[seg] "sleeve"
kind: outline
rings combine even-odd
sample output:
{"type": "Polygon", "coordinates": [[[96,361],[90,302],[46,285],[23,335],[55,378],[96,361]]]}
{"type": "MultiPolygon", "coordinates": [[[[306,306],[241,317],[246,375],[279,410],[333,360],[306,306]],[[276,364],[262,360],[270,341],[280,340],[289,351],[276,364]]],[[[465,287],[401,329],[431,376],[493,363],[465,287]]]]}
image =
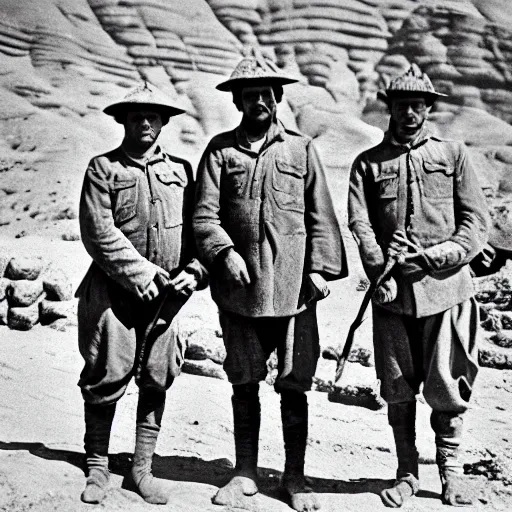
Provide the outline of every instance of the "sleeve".
{"type": "Polygon", "coordinates": [[[142,293],[152,280],[156,272],[156,266],[140,255],[131,243],[115,225],[113,217],[108,174],[101,163],[95,158],[89,165],[84,180],[81,195],[79,211],[79,217],[81,237],[87,251],[94,261],[107,275],[126,289],[142,299],[142,293]]]}
{"type": "Polygon", "coordinates": [[[465,264],[470,262],[484,247],[487,241],[490,224],[490,220],[484,195],[467,153],[466,147],[461,143],[455,171],[454,198],[455,219],[456,229],[450,240],[459,244],[466,251],[466,258],[460,263],[465,264]]]}
{"type": "Polygon", "coordinates": [[[186,246],[187,250],[186,259],[188,262],[184,270],[196,277],[198,284],[197,289],[205,289],[208,283],[208,273],[204,266],[197,260],[197,250],[194,236],[192,223],[195,199],[195,183],[193,177],[193,171],[189,161],[183,161],[187,178],[187,185],[184,192],[184,232],[186,239],[186,246]]]}
{"type": "Polygon", "coordinates": [[[307,147],[307,173],[305,181],[305,222],[307,237],[305,272],[310,273],[319,273],[328,281],[348,276],[348,270],[344,246],[332,199],[329,191],[323,166],[311,140],[307,147]]]}
{"type": "Polygon", "coordinates": [[[350,229],[358,246],[363,266],[369,278],[374,279],[379,275],[383,268],[385,263],[385,258],[382,250],[377,241],[376,235],[370,219],[368,196],[369,191],[368,186],[363,159],[360,155],[353,164],[351,171],[349,183],[348,204],[348,221],[350,229]]]}
{"type": "Polygon", "coordinates": [[[220,252],[234,246],[233,242],[222,226],[219,214],[220,208],[220,194],[221,156],[217,154],[208,147],[202,157],[198,168],[196,188],[196,205],[193,217],[193,227],[199,258],[209,269],[213,264],[220,252]]]}

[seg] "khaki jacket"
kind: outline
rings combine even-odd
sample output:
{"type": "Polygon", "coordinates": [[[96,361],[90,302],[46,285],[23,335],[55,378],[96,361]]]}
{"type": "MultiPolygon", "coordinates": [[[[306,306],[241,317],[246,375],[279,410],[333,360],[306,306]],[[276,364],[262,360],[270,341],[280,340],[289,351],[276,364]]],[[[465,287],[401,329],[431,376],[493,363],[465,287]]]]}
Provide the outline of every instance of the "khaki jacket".
{"type": "Polygon", "coordinates": [[[93,259],[93,263],[76,295],[93,274],[104,274],[140,299],[144,290],[154,277],[157,265],[175,275],[185,268],[197,274],[199,281],[205,281],[206,271],[195,258],[195,248],[191,225],[194,191],[194,185],[191,165],[186,161],[165,153],[158,144],[145,165],[130,158],[122,147],[91,160],[85,175],[81,196],[79,217],[82,240],[87,251],[93,259]]]}
{"type": "Polygon", "coordinates": [[[372,280],[382,271],[389,242],[396,228],[405,230],[410,241],[424,249],[449,239],[458,243],[466,250],[467,256],[459,267],[430,275],[425,273],[414,276],[404,275],[397,266],[393,274],[398,284],[398,295],[395,301],[381,306],[395,312],[421,317],[428,316],[448,309],[472,296],[474,292],[468,264],[482,249],[487,239],[489,220],[485,200],[463,144],[431,135],[426,127],[410,147],[395,144],[388,131],[380,144],[362,153],[356,159],[351,170],[348,207],[349,211],[349,226],[358,244],[362,261],[368,275],[372,280]]]}
{"type": "Polygon", "coordinates": [[[259,153],[252,152],[242,126],[214,137],[205,150],[198,169],[196,204],[193,222],[196,241],[200,257],[210,271],[212,296],[220,309],[250,317],[273,316],[292,316],[305,309],[299,298],[304,276],[312,272],[319,272],[328,280],[337,279],[347,275],[345,253],[339,227],[321,163],[310,139],[285,128],[278,122],[271,125],[264,144],[259,153]],[[245,260],[252,283],[245,287],[233,289],[228,286],[216,261],[218,254],[232,246],[245,260]]]}

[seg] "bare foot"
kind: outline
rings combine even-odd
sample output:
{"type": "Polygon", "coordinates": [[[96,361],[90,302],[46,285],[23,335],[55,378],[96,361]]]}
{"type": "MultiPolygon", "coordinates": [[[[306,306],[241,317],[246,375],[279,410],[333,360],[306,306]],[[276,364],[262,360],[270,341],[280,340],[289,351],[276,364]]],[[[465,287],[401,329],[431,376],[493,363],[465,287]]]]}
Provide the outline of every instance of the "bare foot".
{"type": "Polygon", "coordinates": [[[310,487],[307,485],[305,477],[302,475],[290,475],[284,474],[281,483],[283,489],[289,496],[292,508],[299,512],[312,512],[321,508],[317,498],[310,487]]]}
{"type": "Polygon", "coordinates": [[[215,496],[211,499],[213,503],[219,505],[244,508],[245,497],[252,496],[258,493],[257,480],[257,472],[254,470],[241,470],[236,472],[236,473],[226,485],[219,489],[215,496]]]}

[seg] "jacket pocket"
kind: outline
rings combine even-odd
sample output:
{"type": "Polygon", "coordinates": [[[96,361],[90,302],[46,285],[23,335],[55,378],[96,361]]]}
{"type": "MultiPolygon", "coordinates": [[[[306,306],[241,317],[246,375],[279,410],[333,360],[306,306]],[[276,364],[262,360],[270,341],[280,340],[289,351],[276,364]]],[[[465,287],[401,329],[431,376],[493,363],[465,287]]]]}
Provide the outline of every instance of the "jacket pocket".
{"type": "Polygon", "coordinates": [[[279,208],[286,210],[294,210],[303,213],[305,209],[304,196],[304,172],[300,169],[285,161],[276,160],[276,169],[272,177],[272,183],[274,191],[274,197],[279,208]]]}
{"type": "Polygon", "coordinates": [[[166,228],[172,228],[183,224],[183,214],[184,192],[185,190],[183,181],[172,172],[159,171],[154,171],[158,181],[158,194],[161,199],[163,221],[166,228]]]}
{"type": "Polygon", "coordinates": [[[245,167],[242,162],[237,160],[232,161],[228,161],[225,168],[225,185],[230,196],[241,197],[244,195],[247,181],[247,172],[245,167]]]}
{"type": "Polygon", "coordinates": [[[422,182],[423,192],[426,197],[436,199],[453,199],[453,192],[454,168],[451,164],[443,162],[430,162],[424,160],[422,164],[423,169],[422,178],[422,182]]]}
{"type": "Polygon", "coordinates": [[[398,171],[393,173],[388,173],[382,174],[376,177],[375,180],[377,188],[378,198],[386,200],[396,200],[398,192],[398,171]]]}
{"type": "Polygon", "coordinates": [[[137,212],[137,203],[138,195],[137,178],[122,178],[114,181],[112,185],[112,189],[114,197],[114,220],[116,225],[122,224],[133,218],[137,212]]]}

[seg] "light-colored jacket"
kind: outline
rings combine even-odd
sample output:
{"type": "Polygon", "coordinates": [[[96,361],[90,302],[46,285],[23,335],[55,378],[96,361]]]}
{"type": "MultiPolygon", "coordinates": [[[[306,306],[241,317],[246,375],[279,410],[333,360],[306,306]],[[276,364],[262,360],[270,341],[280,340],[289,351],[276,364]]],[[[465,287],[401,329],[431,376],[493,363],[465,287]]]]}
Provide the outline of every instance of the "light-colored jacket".
{"type": "Polygon", "coordinates": [[[197,179],[197,197],[193,225],[200,258],[210,271],[212,296],[220,309],[250,317],[270,316],[274,317],[295,315],[305,307],[299,300],[304,277],[307,273],[318,272],[327,280],[337,279],[348,275],[343,244],[323,169],[311,139],[287,129],[277,121],[271,125],[264,144],[259,153],[252,152],[245,133],[241,127],[214,137],[206,149],[200,162],[197,179]],[[217,265],[217,255],[231,246],[245,259],[252,284],[232,289],[223,277],[221,265],[217,265]]]}
{"type": "Polygon", "coordinates": [[[194,191],[193,173],[190,164],[186,161],[170,155],[163,151],[160,146],[156,146],[153,154],[144,165],[130,158],[122,147],[91,160],[85,175],[81,196],[79,217],[82,241],[93,262],[80,290],[92,273],[102,273],[139,298],[156,273],[156,265],[175,275],[185,268],[198,275],[199,281],[205,281],[206,272],[195,257],[195,247],[191,225],[194,191]]]}
{"type": "Polygon", "coordinates": [[[421,317],[428,316],[448,309],[472,296],[474,292],[468,264],[482,249],[487,239],[489,221],[486,203],[470,161],[464,144],[432,135],[426,125],[419,137],[409,147],[396,144],[388,131],[381,143],[359,155],[353,165],[350,178],[349,201],[349,226],[359,246],[362,262],[369,277],[373,280],[382,270],[388,245],[395,229],[405,230],[410,241],[422,248],[426,248],[448,240],[456,242],[466,250],[466,258],[457,267],[433,274],[421,273],[413,275],[404,275],[397,266],[392,274],[398,282],[398,295],[396,300],[381,306],[395,312],[421,317]]]}

